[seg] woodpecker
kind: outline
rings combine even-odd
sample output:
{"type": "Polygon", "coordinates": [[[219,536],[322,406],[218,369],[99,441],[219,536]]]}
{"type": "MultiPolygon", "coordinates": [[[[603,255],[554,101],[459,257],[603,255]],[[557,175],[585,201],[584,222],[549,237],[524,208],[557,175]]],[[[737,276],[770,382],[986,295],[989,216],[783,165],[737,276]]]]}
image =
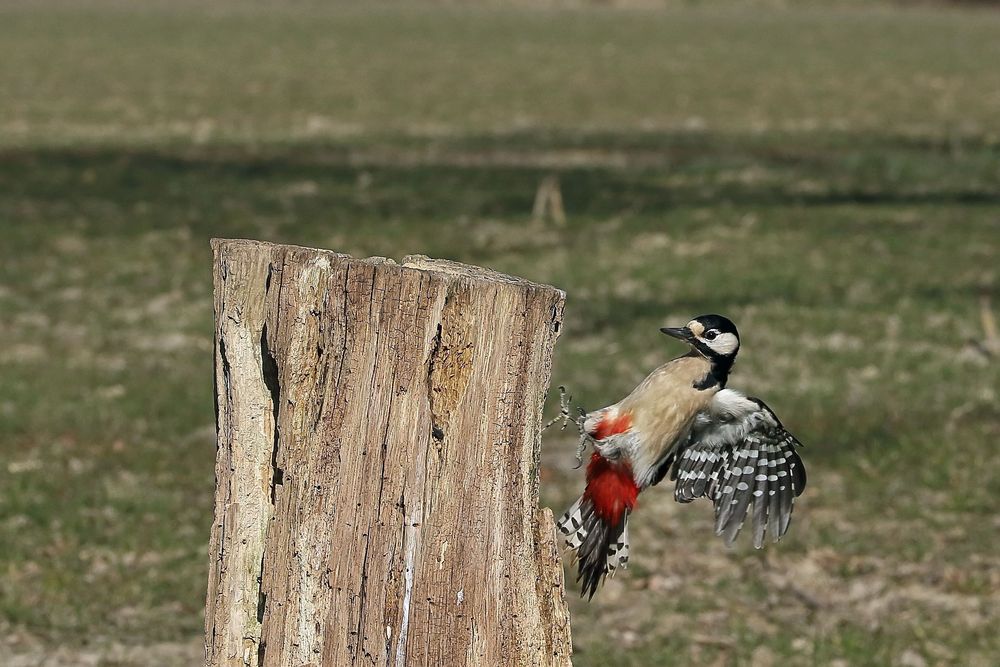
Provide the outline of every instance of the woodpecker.
{"type": "MultiPolygon", "coordinates": [[[[741,343],[736,326],[724,316],[711,314],[693,318],[685,327],[660,329],[663,333],[687,343],[691,350],[652,371],[629,395],[613,405],[588,413],[582,411],[576,422],[581,432],[581,448],[592,443],[594,450],[586,470],[586,490],[556,523],[568,548],[576,552],[581,593],[591,599],[606,576],[627,565],[629,554],[628,521],[641,492],[668,477],[675,483],[674,499],[685,504],[703,496],[714,503],[716,533],[732,546],[752,505],[753,544],[761,549],[767,533],[776,543],[788,530],[794,499],[803,492],[806,482],[805,469],[795,448],[801,445],[764,402],[725,387],[741,343]]],[[[563,428],[570,418],[567,404],[562,405],[563,428]]]]}

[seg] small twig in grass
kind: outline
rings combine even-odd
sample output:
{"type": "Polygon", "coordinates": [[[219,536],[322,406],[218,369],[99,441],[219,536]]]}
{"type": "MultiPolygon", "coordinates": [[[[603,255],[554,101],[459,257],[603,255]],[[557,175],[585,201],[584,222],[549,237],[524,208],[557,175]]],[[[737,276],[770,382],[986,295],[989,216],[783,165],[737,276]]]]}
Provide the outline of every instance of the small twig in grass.
{"type": "Polygon", "coordinates": [[[991,305],[989,295],[982,295],[980,299],[980,311],[982,326],[984,333],[984,346],[990,353],[995,354],[1000,353],[1000,333],[999,335],[995,317],[991,305]]]}
{"type": "Polygon", "coordinates": [[[786,582],[785,589],[795,597],[799,599],[810,611],[814,612],[826,606],[826,603],[811,593],[790,582],[786,582]]]}
{"type": "Polygon", "coordinates": [[[730,648],[735,646],[735,641],[732,639],[724,637],[714,637],[703,635],[693,635],[689,637],[693,643],[701,645],[722,647],[723,648],[730,648]]]}
{"type": "Polygon", "coordinates": [[[533,220],[542,221],[547,215],[559,226],[565,226],[566,219],[558,176],[549,175],[542,180],[536,192],[532,215],[533,220]]]}

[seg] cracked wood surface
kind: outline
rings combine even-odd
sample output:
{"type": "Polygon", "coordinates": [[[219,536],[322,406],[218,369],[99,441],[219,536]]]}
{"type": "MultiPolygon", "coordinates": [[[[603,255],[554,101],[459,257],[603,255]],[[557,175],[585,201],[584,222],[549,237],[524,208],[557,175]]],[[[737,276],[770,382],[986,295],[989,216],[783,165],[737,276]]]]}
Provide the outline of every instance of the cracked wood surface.
{"type": "Polygon", "coordinates": [[[416,255],[399,264],[382,258],[356,259],[328,251],[239,240],[215,240],[216,388],[218,420],[217,484],[206,616],[206,658],[209,665],[568,665],[571,648],[561,566],[550,510],[538,508],[538,466],[542,401],[549,384],[552,350],[562,322],[563,292],[484,269],[416,255]]]}

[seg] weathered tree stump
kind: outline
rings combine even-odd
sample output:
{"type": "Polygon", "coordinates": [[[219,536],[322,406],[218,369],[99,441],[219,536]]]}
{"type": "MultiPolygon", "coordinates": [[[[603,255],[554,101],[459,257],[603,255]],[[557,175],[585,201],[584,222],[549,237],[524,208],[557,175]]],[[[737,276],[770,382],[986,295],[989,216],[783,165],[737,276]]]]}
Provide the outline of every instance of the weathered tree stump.
{"type": "Polygon", "coordinates": [[[206,616],[206,660],[208,665],[569,665],[570,635],[561,568],[550,511],[537,508],[541,409],[550,376],[552,350],[560,328],[564,296],[559,290],[473,267],[414,255],[397,264],[384,258],[358,259],[328,251],[239,240],[215,240],[216,389],[218,422],[217,484],[206,616]]]}

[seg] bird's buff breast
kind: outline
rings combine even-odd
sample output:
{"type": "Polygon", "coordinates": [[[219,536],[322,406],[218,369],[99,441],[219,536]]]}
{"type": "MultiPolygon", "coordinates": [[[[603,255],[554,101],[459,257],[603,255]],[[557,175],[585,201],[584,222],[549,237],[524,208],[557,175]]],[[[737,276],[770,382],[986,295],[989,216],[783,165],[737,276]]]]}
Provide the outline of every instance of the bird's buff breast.
{"type": "Polygon", "coordinates": [[[688,435],[696,415],[705,408],[718,390],[718,385],[702,390],[696,389],[694,385],[703,379],[711,368],[708,361],[700,357],[687,356],[674,360],[654,371],[622,404],[621,408],[632,415],[635,430],[644,443],[633,451],[632,464],[637,479],[644,477],[677,442],[688,435]]]}

